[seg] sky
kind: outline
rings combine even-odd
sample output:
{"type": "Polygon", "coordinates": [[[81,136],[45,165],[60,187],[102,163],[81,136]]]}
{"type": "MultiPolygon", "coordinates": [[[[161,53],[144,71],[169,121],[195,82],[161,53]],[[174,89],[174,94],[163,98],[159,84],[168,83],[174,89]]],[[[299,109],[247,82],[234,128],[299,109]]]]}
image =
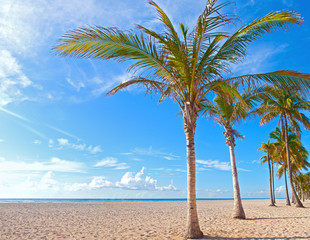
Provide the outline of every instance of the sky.
{"type": "MultiPolygon", "coordinates": [[[[108,90],[133,76],[127,70],[128,64],[109,61],[58,57],[52,50],[61,36],[74,28],[89,26],[118,27],[122,29],[135,29],[135,23],[159,30],[162,26],[156,19],[155,13],[145,0],[73,0],[69,1],[19,0],[0,0],[0,198],[186,198],[186,141],[178,105],[169,99],[158,105],[158,95],[148,96],[141,88],[131,88],[110,97],[105,96],[108,90]]],[[[272,11],[287,9],[295,10],[304,17],[303,26],[293,26],[287,31],[281,31],[264,36],[250,46],[247,58],[241,63],[232,67],[232,74],[260,73],[282,69],[290,69],[309,73],[310,7],[306,0],[238,0],[226,10],[240,16],[240,22],[225,29],[231,33],[241,26],[272,11]]],[[[232,180],[229,153],[223,134],[223,129],[211,119],[199,118],[197,123],[196,138],[197,198],[233,198],[232,180]]],[[[263,153],[257,151],[261,142],[267,142],[270,133],[277,125],[276,121],[260,128],[258,117],[235,126],[245,136],[245,140],[237,140],[235,150],[242,198],[268,198],[268,170],[266,165],[261,165],[259,160],[263,153]]],[[[164,0],[157,0],[176,26],[180,21],[192,28],[205,5],[206,0],[164,0]]],[[[284,197],[284,181],[276,179],[275,184],[277,197],[284,197]]],[[[301,139],[310,152],[310,133],[304,130],[301,139]]]]}

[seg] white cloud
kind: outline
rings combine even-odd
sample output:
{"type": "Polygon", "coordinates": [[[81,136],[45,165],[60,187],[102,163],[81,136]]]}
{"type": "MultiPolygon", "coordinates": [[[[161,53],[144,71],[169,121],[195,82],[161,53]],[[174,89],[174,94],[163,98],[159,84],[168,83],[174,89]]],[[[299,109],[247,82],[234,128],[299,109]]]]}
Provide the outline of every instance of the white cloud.
{"type": "Polygon", "coordinates": [[[69,145],[69,140],[68,139],[60,138],[58,139],[57,140],[59,145],[61,146],[65,146],[69,145]]]}
{"type": "MultiPolygon", "coordinates": [[[[231,171],[231,167],[229,162],[221,162],[217,160],[196,160],[197,163],[202,165],[202,167],[197,168],[201,171],[208,170],[212,168],[215,169],[225,171],[231,171]]],[[[245,169],[241,168],[237,168],[238,171],[250,172],[250,170],[245,169]]]]}
{"type": "Polygon", "coordinates": [[[0,143],[4,142],[4,139],[0,139],[0,143]]]}
{"type": "Polygon", "coordinates": [[[27,76],[23,73],[22,68],[15,57],[7,50],[0,50],[0,108],[12,102],[18,101],[22,101],[27,100],[27,98],[22,91],[26,88],[32,85],[32,83],[27,76]]]}
{"type": "Polygon", "coordinates": [[[134,23],[136,11],[134,11],[138,4],[127,4],[121,1],[115,1],[109,0],[105,1],[83,0],[75,0],[74,3],[68,1],[56,0],[49,2],[38,0],[17,0],[13,2],[10,0],[2,0],[0,12],[0,24],[1,40],[6,47],[19,53],[23,53],[32,54],[36,51],[38,47],[44,45],[49,39],[54,38],[65,31],[74,27],[99,24],[104,22],[106,26],[130,26],[134,23]]]}
{"type": "Polygon", "coordinates": [[[105,179],[107,178],[103,177],[93,177],[92,181],[89,184],[85,183],[79,183],[69,184],[65,184],[65,190],[70,191],[75,191],[92,190],[104,188],[112,188],[116,186],[111,182],[105,179]]]}
{"type": "Polygon", "coordinates": [[[229,191],[225,189],[205,189],[205,191],[209,193],[209,197],[211,195],[222,194],[230,192],[229,191]]]}
{"type": "Polygon", "coordinates": [[[261,161],[259,160],[254,160],[253,159],[252,164],[261,164],[261,161]]]}
{"type": "Polygon", "coordinates": [[[14,117],[30,123],[31,123],[31,121],[23,116],[22,116],[18,114],[8,110],[2,107],[0,107],[0,111],[4,112],[14,117]]]}
{"type": "Polygon", "coordinates": [[[114,87],[120,84],[126,80],[128,80],[132,77],[131,76],[130,74],[126,72],[126,73],[115,77],[110,80],[103,79],[97,76],[90,80],[89,83],[91,85],[95,86],[93,90],[92,89],[92,94],[97,97],[98,97],[104,93],[106,93],[114,87]]]}
{"type": "Polygon", "coordinates": [[[283,44],[276,47],[272,45],[255,46],[255,48],[252,48],[248,53],[247,57],[240,63],[236,65],[232,65],[231,68],[231,72],[234,74],[238,73],[239,74],[243,74],[258,73],[268,71],[269,67],[269,65],[267,65],[272,63],[273,62],[267,60],[269,60],[274,56],[275,56],[280,53],[285,51],[288,46],[287,44],[283,44]]]}
{"type": "Polygon", "coordinates": [[[150,156],[154,156],[161,157],[167,160],[176,160],[180,157],[174,154],[161,151],[153,149],[151,145],[149,148],[141,148],[137,147],[130,151],[131,152],[123,153],[120,154],[124,155],[139,155],[150,156]]]}
{"type": "Polygon", "coordinates": [[[86,144],[78,144],[70,143],[68,139],[63,138],[59,138],[58,140],[57,138],[58,145],[61,147],[67,147],[78,150],[83,150],[81,151],[85,150],[86,144]]]}
{"type": "Polygon", "coordinates": [[[56,157],[54,157],[49,160],[51,161],[43,162],[37,162],[39,161],[31,162],[24,162],[10,161],[4,160],[0,162],[0,172],[5,171],[11,172],[12,171],[45,171],[66,172],[83,172],[84,167],[83,163],[76,162],[64,160],[61,159],[56,157]]]}
{"type": "Polygon", "coordinates": [[[54,141],[51,139],[49,139],[48,143],[48,147],[50,147],[50,148],[54,146],[54,141]]]}
{"type": "Polygon", "coordinates": [[[89,183],[89,188],[91,189],[108,188],[113,187],[113,183],[105,179],[105,177],[93,177],[93,178],[90,184],[89,183]]]}
{"type": "Polygon", "coordinates": [[[134,190],[157,191],[175,191],[177,190],[173,183],[167,186],[157,186],[157,180],[147,176],[145,178],[141,178],[144,173],[144,166],[139,173],[134,174],[131,172],[126,173],[122,176],[121,181],[113,183],[109,181],[104,177],[93,177],[92,181],[89,184],[83,183],[66,184],[65,189],[71,191],[92,190],[106,188],[118,188],[130,190],[134,190]]]}
{"type": "Polygon", "coordinates": [[[34,140],[34,144],[39,145],[43,144],[42,143],[42,141],[38,140],[34,140]]]}
{"type": "Polygon", "coordinates": [[[285,194],[285,192],[286,190],[284,185],[277,187],[275,191],[277,192],[275,193],[281,194],[285,194]]]}
{"type": "Polygon", "coordinates": [[[82,82],[76,82],[72,80],[72,79],[68,77],[67,79],[66,79],[69,84],[78,92],[79,92],[81,88],[85,88],[85,84],[82,82]]]}
{"type": "Polygon", "coordinates": [[[158,171],[164,171],[170,173],[175,172],[186,173],[187,171],[182,169],[176,168],[155,168],[151,170],[158,171]]]}
{"type": "Polygon", "coordinates": [[[91,145],[87,148],[90,153],[95,154],[103,151],[100,145],[94,146],[94,147],[91,145]]]}
{"type": "Polygon", "coordinates": [[[230,164],[227,162],[221,162],[217,160],[196,160],[196,162],[203,165],[203,167],[210,168],[218,169],[219,170],[230,171],[231,169],[230,164]]]}
{"type": "Polygon", "coordinates": [[[15,188],[22,188],[23,190],[27,189],[39,191],[37,190],[57,190],[60,188],[56,185],[58,185],[58,182],[54,179],[53,178],[53,173],[52,171],[48,171],[39,181],[37,181],[32,177],[28,177],[25,182],[21,183],[19,186],[15,186],[15,188]]]}
{"type": "Polygon", "coordinates": [[[51,129],[56,131],[69,137],[74,138],[79,140],[80,139],[76,136],[68,132],[63,130],[50,125],[45,125],[51,129]]]}
{"type": "Polygon", "coordinates": [[[126,163],[122,163],[118,162],[118,159],[112,157],[108,157],[100,161],[93,166],[98,167],[111,167],[115,169],[120,170],[129,168],[129,167],[126,163]]]}
{"type": "MultiPolygon", "coordinates": [[[[73,143],[72,143],[67,139],[63,138],[59,138],[58,137],[57,142],[59,148],[57,149],[68,148],[69,148],[82,151],[87,151],[91,153],[91,154],[95,154],[103,151],[100,145],[95,146],[89,145],[88,148],[86,144],[77,143],[79,144],[73,143]]],[[[52,140],[50,140],[49,147],[53,147],[54,145],[54,141],[52,140]]]]}
{"type": "Polygon", "coordinates": [[[150,190],[152,191],[157,190],[162,191],[166,190],[171,191],[176,190],[172,183],[168,186],[162,187],[157,186],[157,180],[147,176],[144,178],[140,177],[144,174],[144,167],[143,167],[140,172],[134,175],[132,172],[128,172],[123,175],[120,182],[116,182],[116,186],[121,188],[135,190],[150,190]]]}

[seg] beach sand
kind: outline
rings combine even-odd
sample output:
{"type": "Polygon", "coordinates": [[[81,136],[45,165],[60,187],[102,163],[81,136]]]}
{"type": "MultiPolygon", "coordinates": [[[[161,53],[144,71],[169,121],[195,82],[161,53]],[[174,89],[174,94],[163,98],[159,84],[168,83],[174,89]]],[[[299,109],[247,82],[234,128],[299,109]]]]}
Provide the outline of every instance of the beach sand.
{"type": "MultiPolygon", "coordinates": [[[[40,239],[102,239],[106,240],[113,239],[124,239],[128,240],[139,239],[183,239],[186,223],[186,202],[121,202],[117,203],[0,203],[0,240],[25,239],[29,240],[40,239]]],[[[269,200],[244,200],[243,203],[246,214],[248,220],[239,220],[231,218],[233,205],[233,201],[227,200],[223,201],[198,201],[198,210],[201,229],[205,235],[205,239],[310,239],[310,201],[305,203],[306,209],[285,206],[285,200],[277,200],[278,207],[268,207],[269,200]]]]}

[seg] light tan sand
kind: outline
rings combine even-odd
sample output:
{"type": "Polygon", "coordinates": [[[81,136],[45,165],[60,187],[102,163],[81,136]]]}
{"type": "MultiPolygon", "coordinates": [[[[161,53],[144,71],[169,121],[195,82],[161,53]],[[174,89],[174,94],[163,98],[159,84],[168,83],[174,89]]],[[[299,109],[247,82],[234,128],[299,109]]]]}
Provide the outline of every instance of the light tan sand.
{"type": "MultiPolygon", "coordinates": [[[[29,240],[40,239],[102,239],[106,240],[113,239],[124,239],[128,240],[139,239],[183,239],[186,221],[186,202],[141,202],[137,203],[11,203],[0,203],[0,240],[25,239],[29,240]]],[[[277,200],[278,207],[268,207],[269,200],[243,200],[247,220],[237,220],[231,218],[233,201],[198,201],[200,225],[205,235],[205,239],[310,239],[310,202],[306,202],[304,209],[285,206],[284,200],[277,200]]]]}

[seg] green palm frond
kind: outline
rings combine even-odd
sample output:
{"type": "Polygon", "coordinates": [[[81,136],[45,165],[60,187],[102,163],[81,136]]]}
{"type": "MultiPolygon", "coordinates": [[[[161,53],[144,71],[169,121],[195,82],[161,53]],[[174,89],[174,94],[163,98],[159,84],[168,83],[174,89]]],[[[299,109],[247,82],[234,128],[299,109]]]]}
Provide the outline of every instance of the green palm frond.
{"type": "Polygon", "coordinates": [[[166,31],[167,29],[166,35],[168,35],[173,41],[179,45],[180,45],[180,41],[177,33],[171,21],[164,11],[153,1],[151,0],[149,2],[150,5],[154,6],[156,10],[158,15],[158,19],[164,24],[166,31]]]}
{"type": "Polygon", "coordinates": [[[159,53],[154,41],[132,32],[124,32],[116,28],[108,28],[96,27],[92,28],[83,28],[75,30],[65,35],[64,36],[55,48],[60,56],[67,56],[87,58],[114,59],[119,61],[132,60],[137,60],[130,68],[147,69],[153,70],[160,76],[166,79],[173,81],[174,78],[172,74],[173,72],[166,64],[163,56],[159,53]]]}
{"type": "Polygon", "coordinates": [[[147,89],[147,92],[158,92],[162,94],[164,93],[165,89],[167,86],[166,84],[156,81],[147,79],[139,78],[133,78],[120,84],[111,90],[107,93],[107,96],[109,96],[113,95],[119,91],[120,91],[132,85],[135,85],[140,84],[147,89]]]}
{"type": "Polygon", "coordinates": [[[250,74],[236,77],[225,80],[228,81],[233,81],[231,82],[237,81],[242,83],[245,84],[247,83],[251,85],[259,84],[260,81],[270,84],[286,89],[294,88],[298,88],[301,93],[307,94],[309,93],[310,83],[310,74],[298,72],[297,71],[285,70],[278,70],[280,71],[271,72],[260,74],[250,74]]]}
{"type": "Polygon", "coordinates": [[[259,159],[261,160],[261,164],[263,164],[267,162],[268,160],[267,156],[263,156],[259,159]]]}
{"type": "Polygon", "coordinates": [[[261,18],[255,20],[241,28],[226,41],[216,55],[210,65],[219,61],[228,61],[234,64],[244,58],[247,52],[247,45],[257,39],[264,34],[275,31],[279,29],[286,30],[290,24],[301,24],[302,20],[300,16],[296,13],[291,11],[279,11],[275,12],[272,12],[261,18]]]}

